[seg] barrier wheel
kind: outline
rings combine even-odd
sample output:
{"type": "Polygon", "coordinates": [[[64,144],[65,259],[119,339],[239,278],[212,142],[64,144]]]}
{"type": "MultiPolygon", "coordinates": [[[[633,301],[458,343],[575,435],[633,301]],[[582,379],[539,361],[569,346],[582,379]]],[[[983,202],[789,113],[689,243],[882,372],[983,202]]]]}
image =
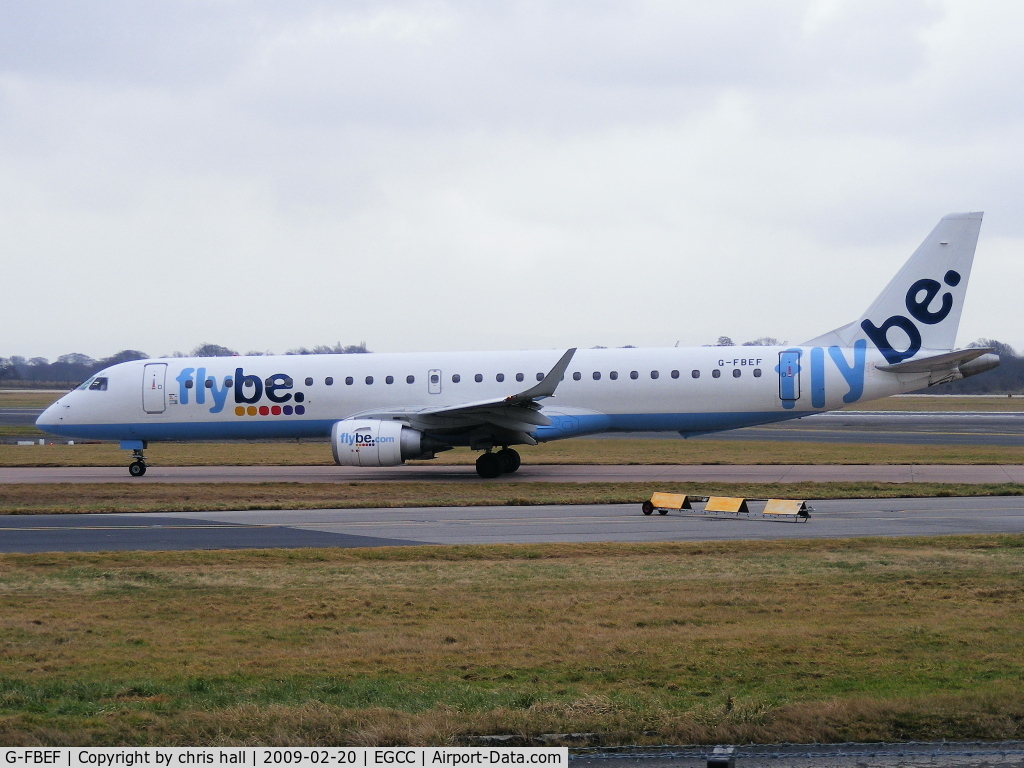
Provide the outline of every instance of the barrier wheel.
{"type": "Polygon", "coordinates": [[[659,514],[664,516],[668,514],[669,510],[667,509],[658,509],[659,514]]]}
{"type": "Polygon", "coordinates": [[[655,508],[653,504],[649,499],[642,504],[642,511],[644,515],[652,515],[655,508]]]}

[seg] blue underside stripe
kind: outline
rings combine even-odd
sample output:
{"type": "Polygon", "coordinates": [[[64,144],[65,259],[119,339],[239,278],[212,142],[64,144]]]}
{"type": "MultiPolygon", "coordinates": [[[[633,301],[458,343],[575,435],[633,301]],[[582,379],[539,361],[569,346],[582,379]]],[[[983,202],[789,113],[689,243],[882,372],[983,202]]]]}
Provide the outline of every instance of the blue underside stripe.
{"type": "MultiPolygon", "coordinates": [[[[70,438],[104,440],[188,441],[193,440],[276,439],[316,438],[329,437],[334,420],[314,420],[247,419],[236,421],[193,423],[188,422],[147,424],[50,425],[40,428],[53,434],[70,438]]],[[[611,431],[674,431],[686,434],[701,434],[785,420],[801,416],[806,412],[772,412],[675,414],[640,414],[553,416],[551,425],[537,428],[534,433],[539,442],[611,431]]],[[[453,444],[461,444],[456,436],[438,436],[453,444]]]]}

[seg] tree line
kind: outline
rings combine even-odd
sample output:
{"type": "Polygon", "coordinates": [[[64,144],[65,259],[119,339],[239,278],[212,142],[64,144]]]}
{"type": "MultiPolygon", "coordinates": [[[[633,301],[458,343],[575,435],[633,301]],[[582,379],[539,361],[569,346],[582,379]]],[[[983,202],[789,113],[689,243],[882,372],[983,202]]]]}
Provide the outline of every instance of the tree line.
{"type": "MultiPolygon", "coordinates": [[[[104,369],[116,364],[135,360],[150,359],[149,355],[139,350],[127,349],[98,360],[81,353],[71,353],[59,356],[53,363],[43,357],[26,358],[22,356],[0,357],[0,387],[37,387],[72,388],[104,369]]],[[[369,352],[364,341],[356,345],[343,345],[339,342],[333,345],[318,345],[312,348],[300,347],[289,350],[284,354],[295,355],[322,354],[356,354],[369,352]]],[[[208,343],[203,343],[187,353],[177,351],[164,357],[224,357],[237,356],[239,352],[224,346],[208,343]]],[[[247,351],[247,355],[269,355],[274,353],[267,351],[247,351]]]]}

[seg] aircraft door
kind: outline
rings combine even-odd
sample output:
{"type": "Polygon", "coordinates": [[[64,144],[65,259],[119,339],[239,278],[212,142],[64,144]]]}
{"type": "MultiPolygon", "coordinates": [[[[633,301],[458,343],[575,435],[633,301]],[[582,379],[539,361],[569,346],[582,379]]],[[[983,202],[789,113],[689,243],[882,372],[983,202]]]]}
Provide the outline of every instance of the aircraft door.
{"type": "Polygon", "coordinates": [[[143,405],[146,413],[163,413],[165,409],[165,383],[167,364],[162,363],[145,364],[143,384],[143,405]]]}
{"type": "Polygon", "coordinates": [[[794,402],[800,398],[800,350],[788,350],[779,353],[779,389],[780,399],[785,402],[794,402]]]}
{"type": "Polygon", "coordinates": [[[440,394],[442,385],[442,373],[440,369],[432,369],[428,371],[428,394],[440,394]]]}

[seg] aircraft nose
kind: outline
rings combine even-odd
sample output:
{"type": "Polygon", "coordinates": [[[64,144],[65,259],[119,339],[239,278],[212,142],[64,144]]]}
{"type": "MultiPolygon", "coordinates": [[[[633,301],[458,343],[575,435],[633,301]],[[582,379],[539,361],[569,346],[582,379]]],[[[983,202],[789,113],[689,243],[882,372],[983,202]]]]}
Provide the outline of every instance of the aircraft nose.
{"type": "Polygon", "coordinates": [[[35,424],[40,429],[44,431],[52,431],[54,427],[58,426],[61,422],[62,411],[66,408],[58,401],[44,410],[36,420],[35,424]]]}

